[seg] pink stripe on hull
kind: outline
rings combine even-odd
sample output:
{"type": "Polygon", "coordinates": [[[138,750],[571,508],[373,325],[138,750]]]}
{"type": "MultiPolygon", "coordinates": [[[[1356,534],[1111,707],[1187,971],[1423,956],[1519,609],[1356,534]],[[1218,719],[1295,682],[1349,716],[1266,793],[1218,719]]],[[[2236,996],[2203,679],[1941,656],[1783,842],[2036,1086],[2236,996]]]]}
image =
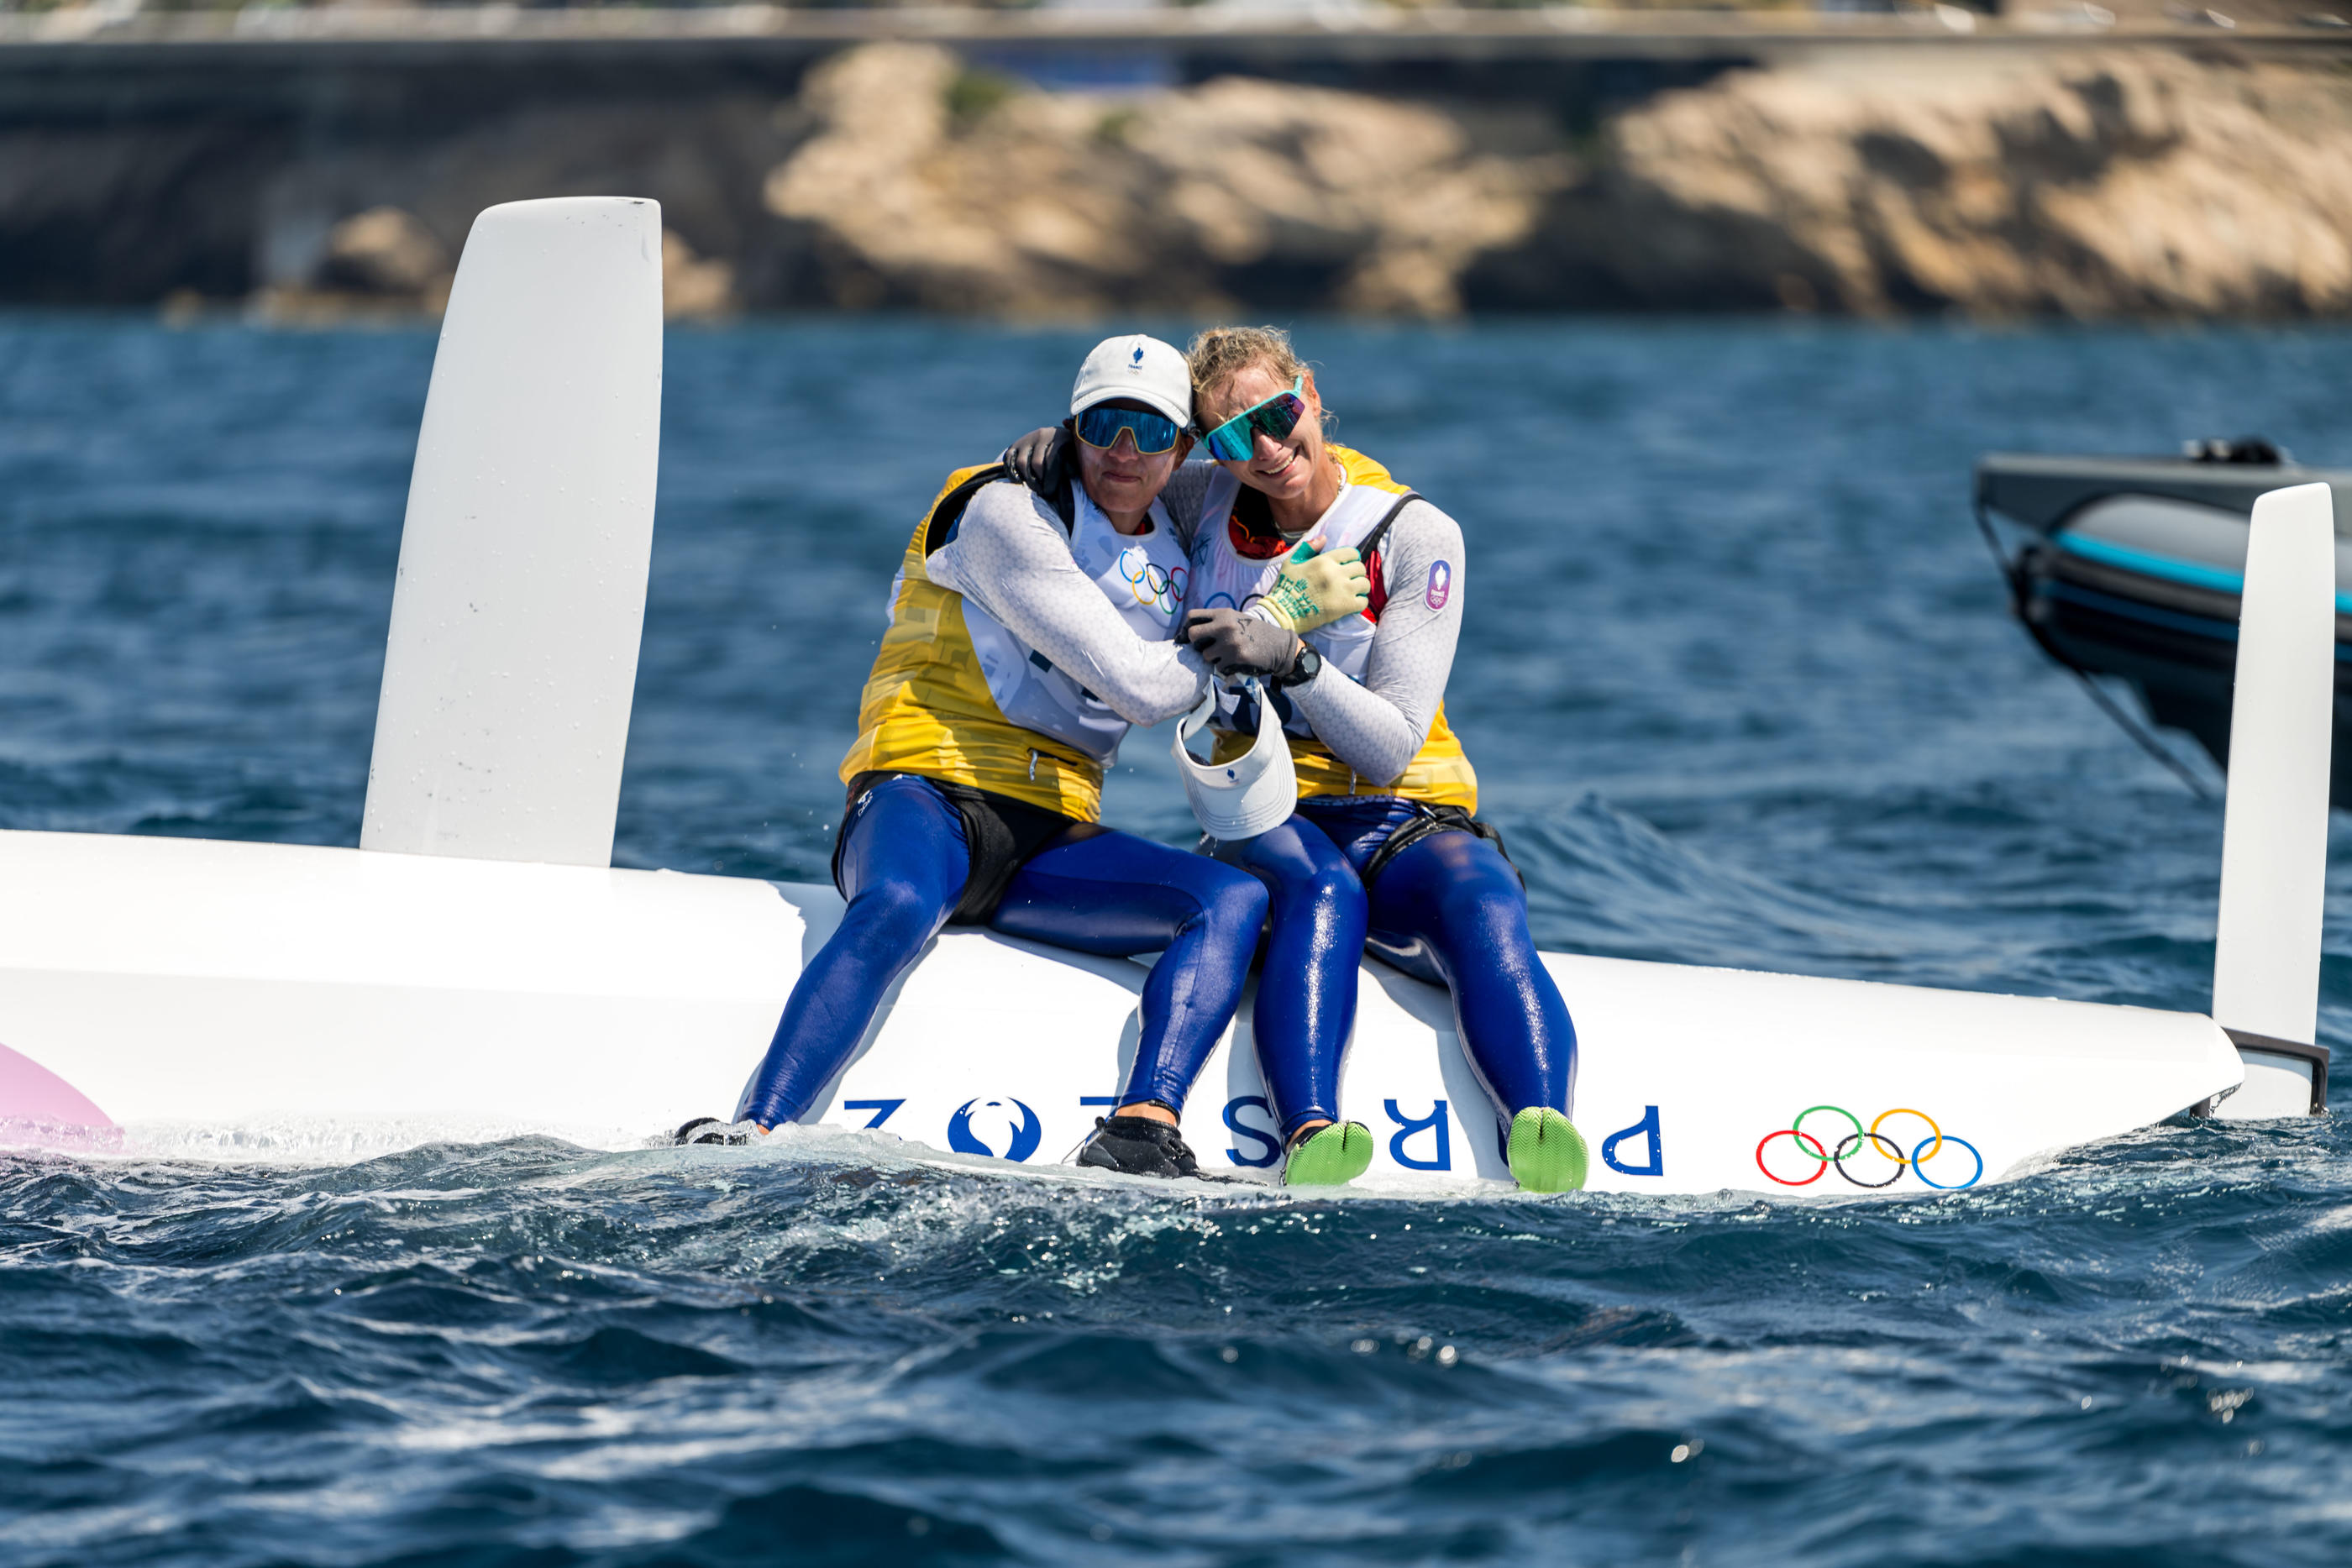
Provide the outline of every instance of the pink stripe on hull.
{"type": "Polygon", "coordinates": [[[118,1131],[110,1118],[87,1097],[52,1071],[15,1051],[0,1045],[0,1143],[32,1143],[63,1146],[86,1146],[94,1143],[111,1143],[118,1131]]]}

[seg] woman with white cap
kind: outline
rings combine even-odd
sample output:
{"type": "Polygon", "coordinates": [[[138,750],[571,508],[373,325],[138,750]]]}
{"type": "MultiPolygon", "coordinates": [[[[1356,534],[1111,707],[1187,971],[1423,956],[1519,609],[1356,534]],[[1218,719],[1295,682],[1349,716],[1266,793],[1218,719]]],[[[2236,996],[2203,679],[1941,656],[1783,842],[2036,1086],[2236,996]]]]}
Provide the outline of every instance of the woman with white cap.
{"type": "Polygon", "coordinates": [[[805,967],[735,1114],[764,1130],[804,1115],[847,1061],[886,991],[945,923],[967,923],[1101,956],[1163,952],[1144,987],[1139,1048],[1119,1103],[1083,1148],[1079,1163],[1160,1176],[1199,1174],[1176,1124],[1192,1080],[1232,1020],[1268,904],[1264,887],[1244,872],[1098,824],[1103,772],[1130,723],[1151,724],[1192,709],[1208,681],[1202,660],[1173,640],[1189,572],[1182,543],[1158,495],[1189,448],[1191,375],[1180,351],[1152,338],[1108,339],[1086,358],[1070,401],[1077,482],[1037,497],[993,465],[954,472],[914,533],[892,591],[890,622],[862,697],[858,737],[839,768],[850,799],[834,853],[834,879],[848,903],[842,925],[805,967]]]}
{"type": "MultiPolygon", "coordinates": [[[[1299,798],[1290,820],[1252,839],[1207,846],[1267,883],[1273,916],[1254,1020],[1259,1059],[1286,1140],[1286,1184],[1343,1183],[1362,1173],[1373,1155],[1369,1129],[1339,1118],[1339,1073],[1355,1014],[1359,955],[1364,948],[1416,977],[1451,988],[1461,1040],[1504,1124],[1508,1166],[1523,1188],[1553,1192],[1583,1186],[1586,1144],[1568,1117],[1575,1071],[1575,1031],[1564,1001],[1532,945],[1524,893],[1493,829],[1476,819],[1476,778],[1442,705],[1464,612],[1461,528],[1367,456],[1326,440],[1316,379],[1277,329],[1229,327],[1199,334],[1190,354],[1196,420],[1214,465],[1206,482],[1180,482],[1192,541],[1184,636],[1223,681],[1217,760],[1250,753],[1260,716],[1234,683],[1254,677],[1288,733],[1299,798]],[[1359,613],[1297,602],[1302,556],[1369,574],[1359,613]]],[[[1048,476],[1063,444],[1039,431],[1008,453],[1018,474],[1048,476]]]]}

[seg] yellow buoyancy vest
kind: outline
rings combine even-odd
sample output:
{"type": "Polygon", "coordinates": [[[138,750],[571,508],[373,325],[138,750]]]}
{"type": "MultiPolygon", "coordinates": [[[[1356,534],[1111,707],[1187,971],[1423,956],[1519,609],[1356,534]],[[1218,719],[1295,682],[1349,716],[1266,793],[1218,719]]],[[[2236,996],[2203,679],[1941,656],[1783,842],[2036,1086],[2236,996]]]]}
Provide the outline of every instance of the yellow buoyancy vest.
{"type": "Polygon", "coordinates": [[[930,583],[923,565],[973,491],[1003,473],[992,464],[953,472],[908,543],[891,617],[861,698],[858,737],[840,766],[845,785],[860,773],[883,770],[917,774],[977,788],[1089,822],[1099,818],[1103,774],[1100,765],[1049,737],[1010,723],[998,709],[964,621],[962,596],[930,583]]]}
{"type": "MultiPolygon", "coordinates": [[[[1293,732],[1289,740],[1300,796],[1392,796],[1475,810],[1478,798],[1475,771],[1449,725],[1442,701],[1422,746],[1402,774],[1391,781],[1361,778],[1318,739],[1293,732]]],[[[1333,443],[1326,449],[1342,466],[1344,489],[1322,525],[1326,549],[1351,547],[1370,533],[1400,497],[1413,494],[1374,459],[1333,443]]],[[[1213,550],[1230,558],[1220,564],[1230,570],[1241,559],[1230,538],[1233,490],[1230,482],[1212,484],[1196,550],[1196,584],[1213,579],[1203,557],[1213,550]]],[[[1305,635],[1326,662],[1352,679],[1361,679],[1371,643],[1362,616],[1305,635]]],[[[1255,737],[1221,730],[1212,755],[1224,762],[1247,751],[1255,737]]],[[[1279,557],[1264,563],[1267,581],[1278,570],[1279,557]]]]}

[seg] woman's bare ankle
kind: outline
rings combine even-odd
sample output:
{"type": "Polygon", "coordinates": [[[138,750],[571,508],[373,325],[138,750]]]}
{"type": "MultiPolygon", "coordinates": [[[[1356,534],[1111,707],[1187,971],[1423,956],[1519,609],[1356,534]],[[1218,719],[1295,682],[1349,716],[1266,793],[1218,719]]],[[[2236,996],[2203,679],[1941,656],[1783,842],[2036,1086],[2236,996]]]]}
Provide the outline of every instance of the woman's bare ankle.
{"type": "Polygon", "coordinates": [[[1166,1107],[1152,1102],[1139,1102],[1117,1107],[1112,1113],[1118,1117],[1135,1117],[1172,1125],[1179,1125],[1180,1118],[1166,1107]]]}

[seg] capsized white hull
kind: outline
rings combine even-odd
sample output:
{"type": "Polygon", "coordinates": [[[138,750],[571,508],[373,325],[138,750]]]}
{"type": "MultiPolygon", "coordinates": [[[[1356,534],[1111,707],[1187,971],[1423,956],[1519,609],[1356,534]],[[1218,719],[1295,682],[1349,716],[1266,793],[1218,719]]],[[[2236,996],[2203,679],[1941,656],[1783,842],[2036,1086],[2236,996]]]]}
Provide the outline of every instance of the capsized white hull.
{"type": "MultiPolygon", "coordinates": [[[[361,850],[0,831],[0,1138],[244,1154],[260,1138],[361,1155],[432,1139],[543,1133],[617,1147],[733,1106],[810,949],[839,919],[831,890],[607,868],[639,642],[657,463],[661,352],[659,207],[640,198],[565,198],[489,208],[469,235],[441,332],[405,523],[361,850]]],[[[2313,485],[2264,495],[2251,520],[2223,879],[2220,1012],[2257,1042],[2241,1051],[2204,1016],[1548,954],[1578,1024],[1582,1072],[1571,1113],[1594,1146],[1593,1187],[1644,1192],[1923,1190],[1989,1180],[2038,1154],[2132,1130],[2236,1088],[2241,1114],[2304,1114],[2323,1096],[2314,1035],[2325,849],[2335,591],[2328,493],[2313,485]]],[[[814,1118],[971,1155],[1044,1163],[1066,1155],[1120,1083],[1145,970],[963,930],[943,936],[907,977],[814,1118]]],[[[1376,1133],[1371,1185],[1502,1178],[1493,1113],[1462,1055],[1444,995],[1369,964],[1341,1106],[1376,1133]]],[[[1276,1149],[1244,1010],[1196,1085],[1184,1130],[1212,1168],[1264,1175],[1276,1149]]]]}
{"type": "MultiPolygon", "coordinates": [[[[273,1128],[310,1128],[314,1153],[370,1154],[433,1138],[548,1134],[601,1148],[637,1145],[695,1115],[727,1115],[768,1040],[802,962],[840,918],[832,890],[729,878],[189,840],[0,831],[0,1040],[18,1063],[0,1062],[0,1117],[14,1141],[73,1135],[8,1103],[9,1083],[52,1074],[128,1134],[127,1145],[246,1154],[273,1128]]],[[[2141,1127],[2233,1087],[2243,1069],[2223,1031],[2203,1015],[1549,954],[1581,1042],[1574,1118],[1593,1145],[1592,1189],[1667,1194],[1737,1189],[1852,1195],[1866,1181],[1907,1193],[1990,1180],[2032,1155],[2141,1127]]],[[[1069,954],[982,931],[946,933],[891,996],[865,1046],[810,1120],[1036,1166],[1065,1158],[1116,1092],[1134,1048],[1143,964],[1069,954]]],[[[1506,1179],[1493,1110],[1463,1056],[1445,993],[1368,962],[1342,1098],[1379,1144],[1368,1185],[1506,1179]]],[[[1244,1006],[1196,1085],[1184,1132],[1211,1168],[1269,1178],[1276,1145],[1244,1006]]]]}

